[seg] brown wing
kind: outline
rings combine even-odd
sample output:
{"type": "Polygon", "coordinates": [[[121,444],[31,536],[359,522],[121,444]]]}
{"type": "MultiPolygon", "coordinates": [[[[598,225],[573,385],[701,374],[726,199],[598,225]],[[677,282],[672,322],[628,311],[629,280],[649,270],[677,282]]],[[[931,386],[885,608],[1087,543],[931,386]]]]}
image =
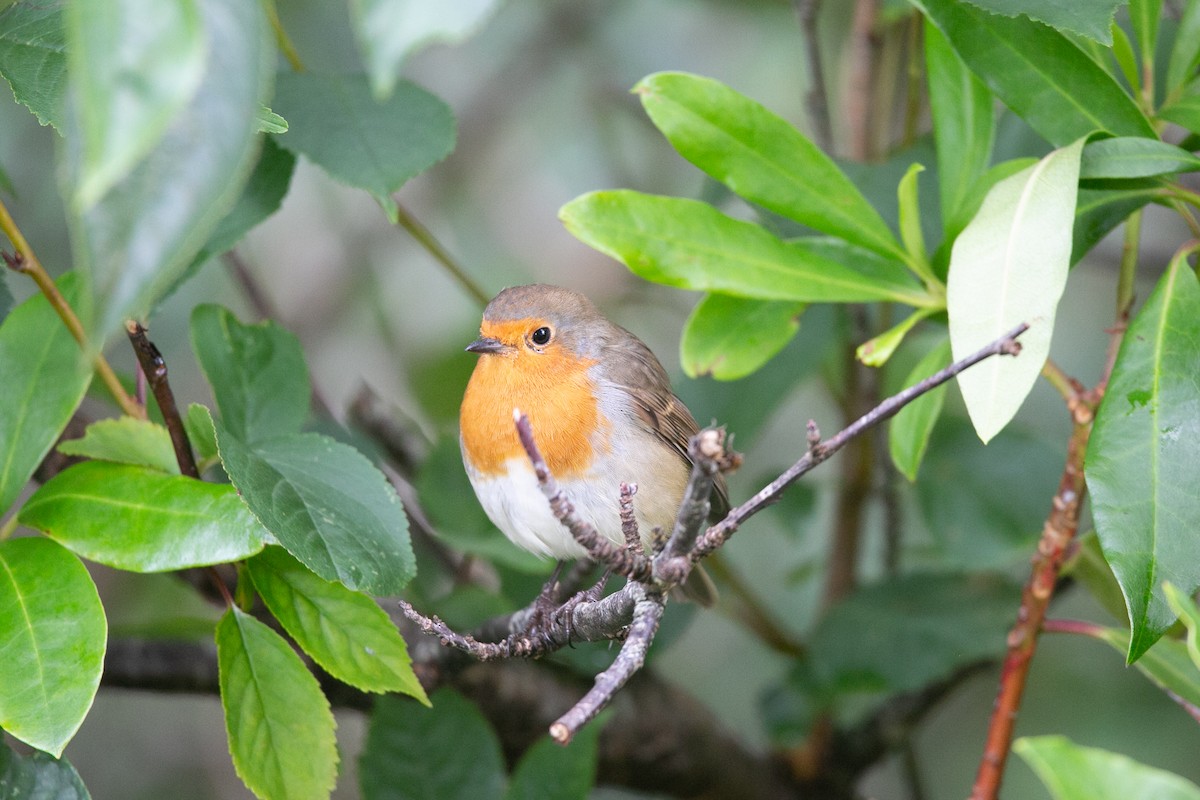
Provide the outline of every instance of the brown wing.
{"type": "MultiPolygon", "coordinates": [[[[663,367],[647,346],[633,335],[616,339],[610,347],[621,352],[607,359],[606,363],[620,366],[608,371],[607,377],[627,392],[633,400],[639,418],[648,430],[677,452],[690,471],[692,464],[687,452],[689,440],[699,429],[695,419],[681,400],[671,391],[669,379],[663,367]]],[[[711,502],[712,508],[710,518],[716,520],[723,518],[729,509],[726,481],[723,475],[718,473],[711,502]]]]}

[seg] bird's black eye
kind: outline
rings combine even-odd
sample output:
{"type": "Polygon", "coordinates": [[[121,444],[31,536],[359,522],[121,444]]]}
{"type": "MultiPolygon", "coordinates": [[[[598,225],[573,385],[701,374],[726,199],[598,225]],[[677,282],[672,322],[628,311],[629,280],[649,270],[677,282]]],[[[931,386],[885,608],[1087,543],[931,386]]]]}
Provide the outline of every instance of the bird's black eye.
{"type": "Polygon", "coordinates": [[[550,328],[543,326],[533,331],[530,338],[533,344],[540,346],[546,345],[550,341],[552,334],[550,328]]]}

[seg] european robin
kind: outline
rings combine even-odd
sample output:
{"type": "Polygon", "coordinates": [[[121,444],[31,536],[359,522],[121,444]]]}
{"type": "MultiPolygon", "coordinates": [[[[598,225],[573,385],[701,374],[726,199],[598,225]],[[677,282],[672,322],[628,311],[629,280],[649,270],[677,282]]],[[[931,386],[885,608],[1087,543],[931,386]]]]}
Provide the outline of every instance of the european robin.
{"type": "MultiPolygon", "coordinates": [[[[485,308],[478,338],[465,349],[480,356],[467,386],[460,412],[461,447],[466,471],[480,502],[494,524],[515,544],[536,554],[564,560],[586,555],[551,511],[517,435],[513,419],[514,407],[528,416],[535,440],[552,474],[568,494],[579,514],[612,542],[624,544],[619,517],[620,483],[636,483],[635,514],[644,542],[656,526],[671,531],[690,472],[688,442],[699,429],[691,413],[673,392],[666,372],[651,350],[635,335],[606,319],[583,294],[549,285],[526,285],[503,290],[485,308]]],[[[684,594],[707,605],[715,598],[710,580],[697,568],[684,586],[684,594]]],[[[712,498],[713,518],[720,518],[729,509],[725,485],[720,476],[712,498]]]]}

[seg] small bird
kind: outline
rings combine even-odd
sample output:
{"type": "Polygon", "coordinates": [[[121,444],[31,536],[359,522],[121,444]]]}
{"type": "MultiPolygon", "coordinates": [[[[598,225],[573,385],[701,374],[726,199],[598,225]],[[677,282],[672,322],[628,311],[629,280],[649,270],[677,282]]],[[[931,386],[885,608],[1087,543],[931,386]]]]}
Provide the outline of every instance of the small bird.
{"type": "MultiPolygon", "coordinates": [[[[536,442],[548,467],[583,518],[614,543],[624,544],[619,515],[620,483],[637,483],[634,512],[644,544],[656,525],[670,534],[691,469],[687,443],[699,429],[691,413],[673,392],[666,371],[648,347],[632,333],[606,319],[584,295],[567,289],[541,284],[506,288],[485,307],[479,337],[465,349],[480,356],[467,386],[460,412],[460,442],[466,471],[477,497],[493,523],[515,544],[538,555],[561,560],[579,558],[587,554],[552,513],[519,440],[513,420],[514,408],[528,416],[536,442]]],[[[696,567],[684,587],[684,595],[708,606],[715,598],[715,591],[706,575],[696,567]]],[[[719,475],[711,501],[714,520],[729,510],[724,479],[719,475]]]]}

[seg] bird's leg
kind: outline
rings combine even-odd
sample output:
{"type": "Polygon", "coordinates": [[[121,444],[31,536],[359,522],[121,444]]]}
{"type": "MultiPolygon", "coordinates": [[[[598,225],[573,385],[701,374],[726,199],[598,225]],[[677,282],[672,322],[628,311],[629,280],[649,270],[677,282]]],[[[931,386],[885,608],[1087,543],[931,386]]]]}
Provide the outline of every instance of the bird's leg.
{"type": "Polygon", "coordinates": [[[525,631],[527,635],[531,635],[545,626],[559,605],[558,595],[559,587],[559,578],[566,562],[559,559],[550,577],[533,603],[534,608],[525,631]]]}
{"type": "Polygon", "coordinates": [[[582,603],[598,601],[602,596],[607,583],[612,574],[612,569],[606,569],[596,584],[589,588],[576,593],[562,604],[554,613],[555,619],[566,629],[568,646],[573,647],[572,638],[572,632],[573,628],[572,615],[576,607],[582,603]]]}

